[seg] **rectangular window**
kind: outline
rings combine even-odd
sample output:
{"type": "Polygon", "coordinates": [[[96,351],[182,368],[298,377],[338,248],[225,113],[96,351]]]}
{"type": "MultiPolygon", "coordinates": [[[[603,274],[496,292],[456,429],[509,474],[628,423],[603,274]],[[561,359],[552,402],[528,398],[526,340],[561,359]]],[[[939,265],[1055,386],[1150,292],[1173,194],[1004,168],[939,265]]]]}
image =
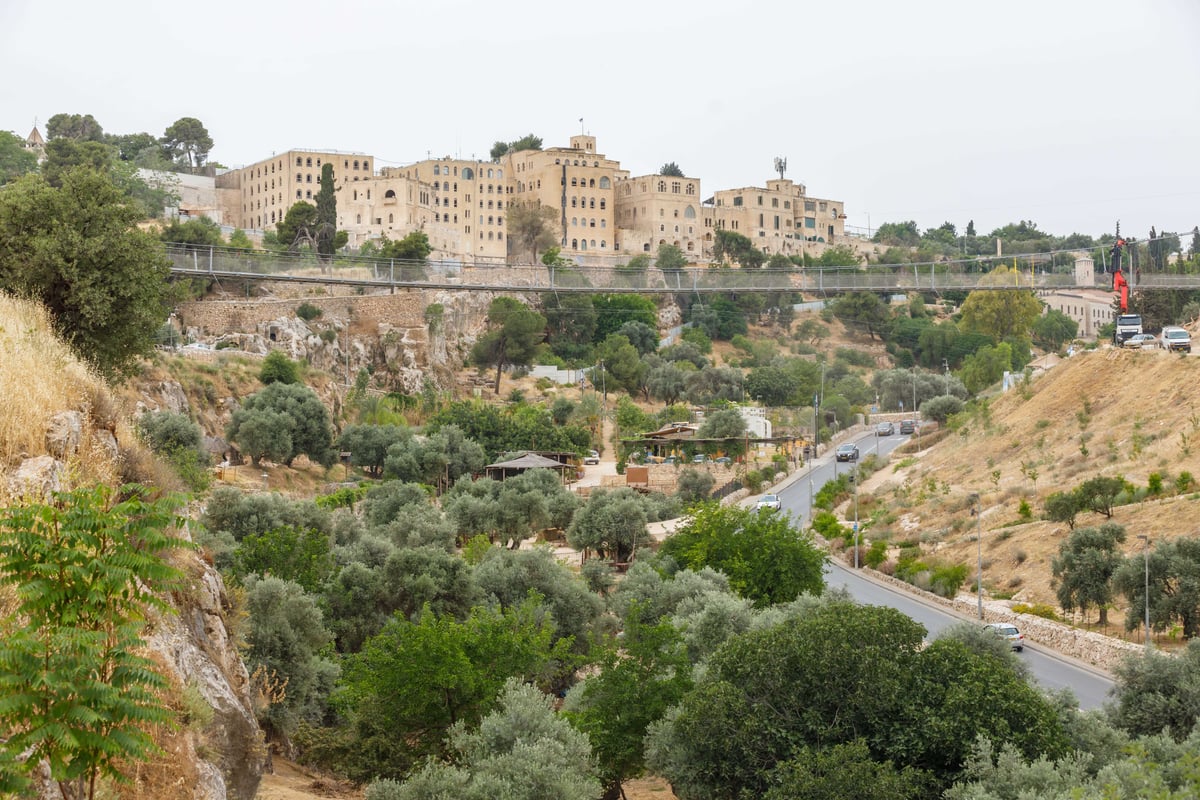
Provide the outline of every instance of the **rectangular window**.
{"type": "Polygon", "coordinates": [[[805,228],[810,229],[815,229],[816,225],[816,219],[811,217],[805,217],[805,228]]]}

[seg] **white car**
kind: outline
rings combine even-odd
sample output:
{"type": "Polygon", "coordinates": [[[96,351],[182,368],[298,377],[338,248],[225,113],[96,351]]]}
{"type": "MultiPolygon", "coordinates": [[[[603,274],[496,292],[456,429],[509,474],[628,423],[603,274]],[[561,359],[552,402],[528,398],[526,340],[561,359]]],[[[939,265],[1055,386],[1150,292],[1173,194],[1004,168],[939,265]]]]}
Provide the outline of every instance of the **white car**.
{"type": "Polygon", "coordinates": [[[583,463],[586,465],[592,464],[593,465],[599,464],[600,457],[597,450],[590,450],[587,456],[583,457],[583,463]]]}
{"type": "Polygon", "coordinates": [[[1186,329],[1174,326],[1163,327],[1161,338],[1161,344],[1162,348],[1171,351],[1191,352],[1190,335],[1186,329]]]}
{"type": "Polygon", "coordinates": [[[767,509],[777,511],[781,509],[781,501],[777,494],[765,494],[757,501],[755,508],[757,510],[767,509]]]}
{"type": "Polygon", "coordinates": [[[1023,651],[1024,637],[1014,625],[1003,623],[992,623],[984,626],[998,636],[1007,640],[1014,651],[1019,652],[1023,651]]]}

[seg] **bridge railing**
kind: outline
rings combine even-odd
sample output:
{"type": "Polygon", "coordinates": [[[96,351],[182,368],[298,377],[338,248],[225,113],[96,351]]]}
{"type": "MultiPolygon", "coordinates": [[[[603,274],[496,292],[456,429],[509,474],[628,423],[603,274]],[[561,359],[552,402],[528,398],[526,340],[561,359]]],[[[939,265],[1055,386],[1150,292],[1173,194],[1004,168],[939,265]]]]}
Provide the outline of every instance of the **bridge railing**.
{"type": "MultiPolygon", "coordinates": [[[[1097,276],[1098,286],[1079,287],[1072,273],[1020,272],[999,282],[994,274],[972,271],[977,265],[949,262],[884,266],[768,269],[700,268],[631,270],[622,266],[549,266],[539,263],[512,264],[495,262],[433,261],[422,264],[400,260],[336,255],[325,261],[310,253],[298,254],[168,244],[167,251],[176,271],[225,278],[255,278],[346,284],[385,288],[455,288],[505,291],[585,291],[590,289],[632,293],[671,293],[802,292],[820,295],[859,290],[876,292],[957,291],[1018,289],[1046,291],[1067,288],[1109,288],[1108,275],[1097,276]]],[[[1200,276],[1140,276],[1139,287],[1163,286],[1178,287],[1181,279],[1191,279],[1186,285],[1200,288],[1200,276]]]]}

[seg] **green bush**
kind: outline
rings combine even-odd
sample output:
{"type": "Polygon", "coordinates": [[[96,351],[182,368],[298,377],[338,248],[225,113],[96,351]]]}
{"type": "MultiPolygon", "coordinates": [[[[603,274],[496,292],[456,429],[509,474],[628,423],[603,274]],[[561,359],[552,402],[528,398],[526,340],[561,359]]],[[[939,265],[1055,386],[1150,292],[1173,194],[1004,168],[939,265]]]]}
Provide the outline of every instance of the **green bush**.
{"type": "Polygon", "coordinates": [[[325,329],[320,332],[319,336],[322,341],[328,344],[332,344],[337,338],[337,334],[335,330],[331,329],[325,329]]]}
{"type": "Polygon", "coordinates": [[[356,502],[364,497],[371,487],[366,484],[353,487],[341,487],[327,494],[315,496],[314,501],[319,508],[330,510],[340,508],[352,508],[356,502]]]}
{"type": "Polygon", "coordinates": [[[297,363],[288,358],[282,351],[273,350],[263,360],[259,375],[260,381],[264,384],[280,383],[290,385],[297,384],[299,380],[299,369],[297,363]]]}
{"type": "Polygon", "coordinates": [[[1060,618],[1052,606],[1044,603],[1027,604],[1023,603],[1017,603],[1012,606],[1012,612],[1017,613],[1028,614],[1056,621],[1060,618]]]}
{"type": "Polygon", "coordinates": [[[1149,494],[1154,495],[1162,494],[1164,482],[1164,476],[1158,472],[1153,472],[1148,477],[1148,485],[1147,487],[1149,494]]]}
{"type": "Polygon", "coordinates": [[[877,540],[871,542],[864,559],[867,566],[873,569],[877,569],[886,559],[887,555],[887,542],[883,540],[877,540]]]}
{"type": "Polygon", "coordinates": [[[1184,493],[1188,491],[1194,486],[1195,482],[1192,474],[1188,471],[1181,471],[1175,480],[1175,484],[1176,490],[1180,493],[1184,493]]]}
{"type": "Polygon", "coordinates": [[[966,579],[970,568],[964,564],[951,565],[942,565],[934,567],[930,579],[931,589],[940,596],[948,598],[954,597],[958,589],[966,579]]]}
{"type": "Polygon", "coordinates": [[[305,302],[297,307],[295,312],[297,317],[307,322],[309,322],[322,316],[322,310],[311,303],[305,302]]]}

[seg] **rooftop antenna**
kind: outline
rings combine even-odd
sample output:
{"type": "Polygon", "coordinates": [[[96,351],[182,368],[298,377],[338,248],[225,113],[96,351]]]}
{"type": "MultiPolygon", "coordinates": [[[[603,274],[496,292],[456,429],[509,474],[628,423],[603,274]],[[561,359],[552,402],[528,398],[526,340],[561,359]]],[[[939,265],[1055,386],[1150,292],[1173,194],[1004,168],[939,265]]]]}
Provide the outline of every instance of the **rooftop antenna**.
{"type": "Polygon", "coordinates": [[[783,180],[787,167],[787,159],[783,157],[774,157],[774,170],[779,173],[780,180],[783,180]]]}
{"type": "Polygon", "coordinates": [[[579,120],[581,127],[581,135],[585,135],[584,122],[584,118],[580,117],[579,120]]]}

